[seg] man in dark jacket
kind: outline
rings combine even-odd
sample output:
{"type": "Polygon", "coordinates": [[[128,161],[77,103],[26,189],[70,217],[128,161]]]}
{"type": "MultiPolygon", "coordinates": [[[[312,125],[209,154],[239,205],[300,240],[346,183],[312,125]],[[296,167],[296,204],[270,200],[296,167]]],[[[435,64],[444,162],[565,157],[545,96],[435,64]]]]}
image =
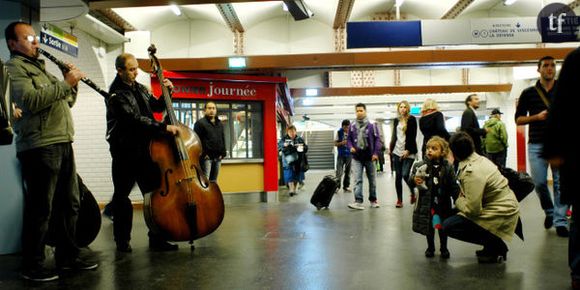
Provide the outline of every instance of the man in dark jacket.
{"type": "MultiPolygon", "coordinates": [[[[112,158],[112,173],[114,189],[112,202],[114,215],[114,235],[118,252],[132,252],[130,244],[133,210],[129,195],[136,182],[144,195],[156,189],[160,183],[160,175],[158,166],[153,163],[149,151],[150,142],[154,137],[164,134],[178,135],[178,127],[156,121],[153,115],[153,111],[162,111],[164,107],[162,99],[157,100],[146,87],[136,81],[138,70],[138,64],[136,59],[132,54],[124,53],[117,57],[115,63],[117,75],[110,88],[111,97],[107,102],[107,140],[110,145],[110,151],[112,158]]],[[[177,250],[177,245],[168,243],[157,233],[149,231],[149,246],[152,251],[166,251],[177,250]]],[[[164,85],[171,87],[171,82],[167,79],[164,85]]]]}
{"type": "Polygon", "coordinates": [[[195,123],[194,130],[201,142],[203,150],[200,164],[205,175],[210,180],[208,181],[216,183],[222,159],[226,156],[224,128],[223,125],[217,116],[217,107],[215,103],[209,100],[204,107],[204,117],[199,120],[195,123]]]}
{"type": "Polygon", "coordinates": [[[487,131],[484,129],[480,129],[480,128],[476,113],[475,111],[479,108],[479,97],[475,94],[471,94],[466,98],[465,102],[466,108],[462,115],[461,122],[461,130],[469,134],[473,139],[476,152],[480,155],[484,155],[483,154],[481,139],[483,137],[485,137],[487,131]]]}
{"type": "Polygon", "coordinates": [[[549,161],[551,165],[560,169],[560,203],[574,206],[570,224],[570,231],[568,257],[571,270],[572,285],[573,289],[580,289],[580,231],[578,224],[580,217],[580,198],[575,180],[580,174],[580,155],[576,142],[570,142],[570,134],[576,130],[577,110],[580,105],[580,100],[577,96],[580,89],[580,47],[566,56],[560,75],[552,105],[549,111],[544,141],[544,155],[549,161]]]}
{"type": "Polygon", "coordinates": [[[344,179],[342,183],[344,192],[351,192],[350,187],[350,177],[351,165],[352,157],[349,149],[347,145],[347,138],[349,130],[350,124],[349,120],[346,119],[342,121],[341,128],[337,132],[336,138],[334,142],[338,152],[336,164],[336,176],[339,186],[340,189],[341,179],[344,172],[344,179]]]}

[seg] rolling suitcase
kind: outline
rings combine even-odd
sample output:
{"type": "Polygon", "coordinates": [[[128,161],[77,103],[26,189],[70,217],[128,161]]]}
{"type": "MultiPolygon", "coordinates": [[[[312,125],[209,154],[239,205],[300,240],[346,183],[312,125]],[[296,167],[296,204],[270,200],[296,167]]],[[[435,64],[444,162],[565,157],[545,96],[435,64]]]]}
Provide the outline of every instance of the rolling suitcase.
{"type": "Polygon", "coordinates": [[[338,188],[338,183],[335,177],[329,175],[324,177],[317,187],[312,196],[310,202],[319,210],[324,207],[328,208],[333,196],[338,188]]]}

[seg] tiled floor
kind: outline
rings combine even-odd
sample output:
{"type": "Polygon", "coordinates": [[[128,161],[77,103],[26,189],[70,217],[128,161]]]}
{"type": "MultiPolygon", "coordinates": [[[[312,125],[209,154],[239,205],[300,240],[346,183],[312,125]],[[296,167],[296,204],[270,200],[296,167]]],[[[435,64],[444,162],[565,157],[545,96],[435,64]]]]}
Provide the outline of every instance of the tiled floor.
{"type": "Polygon", "coordinates": [[[129,254],[116,253],[112,235],[112,222],[104,219],[101,232],[91,247],[101,263],[97,270],[63,275],[58,281],[41,284],[26,282],[19,277],[20,257],[16,255],[0,256],[0,289],[239,289],[502,289],[569,289],[569,271],[567,265],[567,239],[558,237],[553,229],[547,231],[543,227],[544,215],[534,194],[530,195],[521,205],[526,242],[515,238],[509,245],[508,260],[505,264],[478,265],[474,252],[481,247],[450,239],[451,260],[441,260],[438,255],[430,259],[424,257],[426,242],[424,237],[411,231],[411,207],[405,193],[405,206],[401,209],[395,209],[394,179],[387,173],[378,176],[379,200],[382,206],[378,209],[367,208],[362,211],[348,209],[346,205],[354,199],[352,193],[339,192],[333,200],[330,209],[318,211],[309,204],[310,195],[320,179],[330,172],[308,172],[305,188],[297,196],[289,198],[284,190],[279,193],[277,202],[227,204],[224,222],[216,232],[195,242],[195,251],[191,252],[187,243],[181,242],[179,252],[163,253],[150,252],[147,247],[147,229],[140,210],[135,213],[132,244],[133,252],[129,254]]]}

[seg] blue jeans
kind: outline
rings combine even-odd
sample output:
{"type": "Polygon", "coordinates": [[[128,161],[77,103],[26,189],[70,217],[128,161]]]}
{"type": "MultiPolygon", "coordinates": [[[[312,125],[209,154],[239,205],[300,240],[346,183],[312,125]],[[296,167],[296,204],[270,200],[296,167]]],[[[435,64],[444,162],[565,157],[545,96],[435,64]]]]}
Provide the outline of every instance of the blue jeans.
{"type": "Polygon", "coordinates": [[[403,190],[402,183],[403,179],[408,186],[411,191],[413,187],[413,184],[409,182],[409,178],[410,172],[414,159],[408,158],[403,159],[395,154],[392,154],[392,163],[393,161],[396,176],[395,177],[395,184],[398,201],[402,201],[402,196],[403,190]]]}
{"type": "Polygon", "coordinates": [[[338,188],[342,187],[341,186],[341,179],[344,171],[344,181],[342,182],[343,186],[343,189],[348,188],[350,185],[350,176],[352,157],[350,156],[337,156],[336,174],[336,178],[338,181],[338,188]]]}
{"type": "Polygon", "coordinates": [[[352,168],[355,179],[354,193],[356,202],[361,203],[363,202],[363,196],[362,192],[363,188],[363,167],[365,171],[366,169],[366,174],[369,181],[369,201],[373,202],[377,200],[376,193],[376,181],[375,179],[376,169],[372,160],[362,161],[352,158],[352,168]]]}
{"type": "Polygon", "coordinates": [[[553,182],[553,193],[554,199],[552,200],[547,183],[547,172],[549,164],[546,159],[542,159],[543,144],[530,143],[528,146],[528,155],[531,171],[531,175],[534,181],[535,186],[535,190],[540,200],[541,206],[547,217],[553,217],[553,222],[555,227],[563,226],[567,226],[568,222],[566,218],[566,213],[568,206],[560,203],[560,193],[559,170],[552,168],[553,182]]]}
{"type": "Polygon", "coordinates": [[[216,183],[219,172],[221,164],[221,159],[217,158],[213,159],[203,159],[201,163],[200,164],[201,168],[204,173],[204,175],[208,178],[210,182],[216,183]]]}

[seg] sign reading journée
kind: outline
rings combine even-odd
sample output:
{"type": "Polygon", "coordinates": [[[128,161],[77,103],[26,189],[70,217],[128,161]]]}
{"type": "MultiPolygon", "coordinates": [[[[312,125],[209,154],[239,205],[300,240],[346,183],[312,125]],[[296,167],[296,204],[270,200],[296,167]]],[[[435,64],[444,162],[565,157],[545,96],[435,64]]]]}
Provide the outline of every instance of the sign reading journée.
{"type": "Polygon", "coordinates": [[[174,85],[173,96],[177,98],[204,98],[227,99],[245,99],[250,100],[255,99],[266,94],[271,94],[271,85],[267,84],[240,82],[210,81],[178,79],[173,79],[172,81],[174,85]]]}

